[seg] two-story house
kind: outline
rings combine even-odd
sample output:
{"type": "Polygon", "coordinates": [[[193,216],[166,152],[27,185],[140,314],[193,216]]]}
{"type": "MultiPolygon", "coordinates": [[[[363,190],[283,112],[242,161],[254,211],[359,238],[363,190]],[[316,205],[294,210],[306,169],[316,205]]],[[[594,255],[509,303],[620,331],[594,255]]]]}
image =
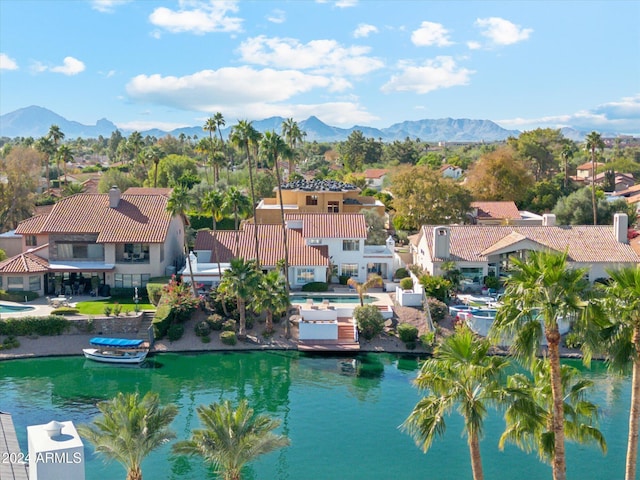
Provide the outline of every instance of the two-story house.
{"type": "Polygon", "coordinates": [[[49,213],[33,217],[20,223],[15,232],[23,237],[23,253],[0,263],[0,288],[11,290],[32,290],[40,294],[87,293],[92,287],[92,278],[96,277],[101,285],[117,288],[144,287],[150,278],[164,275],[181,264],[184,245],[184,219],[179,216],[171,216],[167,211],[168,196],[166,191],[155,189],[137,189],[122,194],[116,186],[106,194],[79,194],[59,200],[49,213]]]}

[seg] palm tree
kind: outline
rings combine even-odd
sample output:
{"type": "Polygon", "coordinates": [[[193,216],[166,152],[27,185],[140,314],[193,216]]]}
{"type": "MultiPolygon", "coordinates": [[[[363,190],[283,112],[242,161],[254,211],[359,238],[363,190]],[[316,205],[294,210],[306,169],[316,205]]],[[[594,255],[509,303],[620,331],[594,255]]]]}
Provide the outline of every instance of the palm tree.
{"type": "Polygon", "coordinates": [[[255,304],[258,312],[266,311],[266,324],[265,328],[267,334],[273,332],[273,314],[285,311],[290,304],[290,298],[286,288],[286,284],[283,274],[278,270],[272,270],[262,275],[257,301],[255,304]]]}
{"type": "Polygon", "coordinates": [[[598,150],[602,151],[605,146],[600,134],[594,131],[586,136],[585,141],[586,142],[585,147],[590,152],[591,156],[592,175],[591,180],[592,199],[593,217],[594,225],[597,225],[597,208],[595,180],[596,172],[596,151],[598,150]]]}
{"type": "Polygon", "coordinates": [[[420,389],[428,389],[430,394],[419,401],[401,427],[415,438],[416,443],[426,453],[436,436],[442,436],[446,429],[445,421],[448,414],[455,406],[464,419],[465,429],[470,453],[473,476],[474,480],[483,480],[483,473],[479,442],[483,434],[483,425],[487,412],[487,407],[497,401],[498,386],[501,372],[509,363],[504,357],[487,355],[491,346],[489,340],[477,338],[467,327],[460,327],[450,336],[442,340],[435,350],[433,357],[425,361],[415,382],[420,389]]]}
{"type": "Polygon", "coordinates": [[[293,175],[295,166],[295,154],[296,144],[303,141],[303,139],[306,135],[306,132],[300,130],[298,123],[292,118],[287,118],[282,124],[282,135],[285,139],[292,153],[289,158],[289,179],[293,175]]]}
{"type": "Polygon", "coordinates": [[[35,144],[35,148],[44,155],[46,171],[47,191],[50,191],[50,161],[51,157],[55,154],[55,146],[52,140],[47,135],[38,139],[35,144]]]}
{"type": "MultiPolygon", "coordinates": [[[[283,268],[287,291],[287,295],[290,291],[289,274],[289,258],[286,223],[285,220],[281,186],[282,182],[278,162],[281,157],[290,155],[290,151],[283,139],[279,135],[272,131],[267,131],[260,143],[260,155],[268,161],[266,162],[275,169],[280,209],[284,251],[284,266],[283,268]]],[[[289,322],[285,322],[285,335],[288,339],[289,333],[289,322]]]]}
{"type": "Polygon", "coordinates": [[[155,145],[147,147],[143,153],[143,155],[146,159],[151,161],[154,165],[154,180],[153,187],[156,188],[157,186],[157,182],[158,168],[159,162],[162,158],[163,154],[161,148],[155,145]]]}
{"type": "Polygon", "coordinates": [[[171,404],[161,407],[158,394],[149,391],[141,400],[138,393],[126,394],[119,392],[116,397],[108,401],[99,402],[97,406],[102,414],[101,418],[94,420],[92,425],[80,425],[78,429],[79,433],[94,445],[96,451],[105,455],[110,459],[119,461],[127,471],[127,480],[142,480],[141,462],[152,451],[160,447],[176,435],[168,428],[178,412],[176,406],[171,404]]]}
{"type": "Polygon", "coordinates": [[[250,202],[247,196],[235,186],[231,186],[227,190],[224,198],[223,209],[229,212],[232,212],[234,216],[234,223],[236,243],[235,256],[237,257],[239,253],[239,217],[244,216],[246,212],[250,211],[250,202]]]}
{"type": "Polygon", "coordinates": [[[58,178],[58,186],[59,184],[59,177],[60,173],[59,164],[60,157],[57,155],[58,145],[59,142],[64,139],[65,135],[60,129],[59,125],[51,125],[47,135],[48,138],[53,141],[54,145],[55,154],[56,162],[56,167],[58,178]]]}
{"type": "Polygon", "coordinates": [[[212,220],[214,243],[214,255],[218,268],[219,279],[221,279],[222,275],[218,250],[217,231],[217,222],[221,221],[224,215],[224,207],[225,199],[223,194],[218,190],[210,190],[205,193],[202,200],[202,207],[203,209],[212,213],[212,220]]]}
{"type": "Polygon", "coordinates": [[[67,185],[67,162],[72,161],[73,159],[73,153],[68,145],[59,145],[56,156],[57,161],[62,161],[64,169],[65,185],[67,185]]]}
{"type": "Polygon", "coordinates": [[[135,131],[130,134],[127,140],[127,145],[131,148],[134,157],[134,161],[137,160],[138,155],[144,146],[144,141],[139,131],[135,131]]]}
{"type": "MultiPolygon", "coordinates": [[[[539,458],[548,463],[554,459],[554,442],[552,404],[553,403],[550,379],[550,371],[547,359],[537,359],[532,366],[531,376],[521,373],[515,373],[508,378],[505,393],[508,406],[505,412],[506,428],[499,441],[499,447],[502,451],[506,442],[513,443],[527,453],[537,449],[539,458]]],[[[580,378],[578,370],[567,365],[561,365],[561,381],[564,393],[564,430],[566,438],[581,443],[596,442],[605,454],[608,447],[602,434],[593,424],[598,416],[598,407],[586,399],[586,393],[593,385],[592,381],[580,378]]]]}
{"type": "Polygon", "coordinates": [[[244,147],[247,157],[251,193],[252,213],[256,228],[254,229],[255,243],[255,256],[258,267],[260,265],[259,252],[258,227],[256,221],[256,199],[254,185],[252,161],[251,163],[250,146],[253,144],[257,144],[260,139],[261,135],[253,126],[251,121],[241,120],[237,124],[232,127],[230,139],[234,144],[240,148],[244,147]]]}
{"type": "Polygon", "coordinates": [[[63,196],[66,197],[82,193],[84,193],[85,189],[85,188],[84,184],[80,183],[69,183],[71,184],[66,184],[62,191],[63,196]]]}
{"type": "Polygon", "coordinates": [[[588,282],[585,278],[586,270],[567,267],[567,253],[543,252],[531,251],[527,260],[514,259],[512,275],[507,281],[502,307],[498,311],[492,326],[491,334],[493,338],[513,338],[511,351],[517,358],[533,364],[543,336],[546,337],[553,405],[552,426],[554,443],[553,476],[554,480],[566,480],[566,466],[564,432],[563,393],[559,351],[561,337],[558,326],[559,319],[577,317],[585,307],[583,299],[586,293],[588,282]]]}
{"type": "Polygon", "coordinates": [[[359,283],[355,277],[348,278],[347,284],[356,290],[358,294],[361,306],[364,306],[364,296],[369,288],[377,287],[381,287],[383,283],[383,280],[381,276],[377,274],[371,274],[364,283],[359,283]]]}
{"type": "Polygon", "coordinates": [[[177,186],[172,191],[167,203],[167,211],[173,216],[179,216],[183,219],[184,227],[183,251],[185,252],[188,264],[190,277],[191,285],[193,291],[194,297],[198,296],[193,274],[190,253],[187,246],[186,227],[189,223],[187,217],[187,211],[190,209],[191,201],[188,190],[182,186],[177,186]]]}
{"type": "Polygon", "coordinates": [[[225,120],[221,112],[216,112],[213,117],[213,119],[216,125],[222,147],[221,151],[223,154],[225,159],[227,174],[227,185],[229,182],[230,168],[230,164],[227,160],[226,150],[224,141],[221,130],[226,124],[225,120]]]}
{"type": "Polygon", "coordinates": [[[225,480],[240,480],[242,468],[248,463],[260,456],[289,445],[290,441],[286,436],[273,434],[273,430],[279,427],[280,422],[265,415],[256,415],[253,409],[249,408],[247,400],[243,399],[239,403],[238,407],[235,411],[228,400],[220,404],[214,403],[208,406],[201,405],[197,407],[197,413],[204,428],[194,430],[190,439],[176,443],[173,448],[174,453],[190,455],[201,455],[205,461],[213,464],[217,474],[225,480]]]}
{"type": "Polygon", "coordinates": [[[235,296],[240,319],[239,326],[238,337],[242,339],[246,337],[246,303],[253,298],[259,285],[259,272],[254,261],[250,260],[246,261],[242,258],[235,258],[230,261],[230,268],[223,273],[223,277],[218,289],[223,295],[230,296],[235,296]]]}
{"type": "Polygon", "coordinates": [[[564,185],[565,191],[568,187],[569,182],[568,167],[569,159],[573,158],[575,152],[574,145],[572,141],[568,140],[563,145],[561,153],[561,156],[564,162],[564,185]]]}
{"type": "Polygon", "coordinates": [[[605,300],[611,323],[603,331],[607,346],[606,350],[610,366],[615,370],[624,371],[631,367],[632,371],[631,402],[625,476],[626,480],[632,480],[636,478],[638,447],[638,433],[640,421],[640,267],[624,267],[619,270],[607,271],[613,281],[606,289],[605,300]]]}

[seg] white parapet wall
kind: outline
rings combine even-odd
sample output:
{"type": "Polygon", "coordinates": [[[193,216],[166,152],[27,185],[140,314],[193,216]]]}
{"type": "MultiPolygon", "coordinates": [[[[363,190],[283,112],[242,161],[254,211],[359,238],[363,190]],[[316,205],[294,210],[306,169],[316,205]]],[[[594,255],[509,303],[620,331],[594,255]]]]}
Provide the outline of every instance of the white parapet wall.
{"type": "Polygon", "coordinates": [[[52,421],[47,424],[27,426],[29,463],[29,480],[50,480],[54,479],[75,480],[85,480],[84,449],[83,443],[75,427],[71,421],[58,422],[52,421]]]}
{"type": "Polygon", "coordinates": [[[338,324],[337,320],[308,320],[302,319],[299,324],[299,340],[338,340],[338,324]]]}

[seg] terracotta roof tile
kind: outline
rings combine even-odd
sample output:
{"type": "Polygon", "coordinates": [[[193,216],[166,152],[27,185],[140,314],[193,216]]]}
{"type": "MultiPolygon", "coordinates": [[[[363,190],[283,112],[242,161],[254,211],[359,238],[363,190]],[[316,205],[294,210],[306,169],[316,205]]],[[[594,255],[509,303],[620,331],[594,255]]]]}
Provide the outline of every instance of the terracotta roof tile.
{"type": "Polygon", "coordinates": [[[38,273],[49,272],[49,261],[37,255],[32,251],[29,252],[25,252],[0,262],[0,273],[5,274],[11,273],[16,274],[38,273]]]}
{"type": "Polygon", "coordinates": [[[305,238],[367,238],[367,228],[364,216],[363,214],[337,214],[315,213],[308,213],[306,214],[291,214],[285,215],[285,220],[303,221],[302,236],[305,238]]]}
{"type": "Polygon", "coordinates": [[[384,169],[366,169],[364,172],[364,177],[368,179],[378,179],[382,177],[388,173],[388,170],[384,169]]]}
{"type": "Polygon", "coordinates": [[[27,235],[35,235],[40,233],[42,228],[48,217],[45,213],[42,215],[37,215],[28,219],[21,221],[16,229],[16,234],[27,235]]]}
{"type": "Polygon", "coordinates": [[[130,187],[123,193],[126,195],[159,195],[170,196],[173,190],[172,188],[163,188],[157,187],[159,188],[145,187],[130,187]]]}
{"type": "Polygon", "coordinates": [[[502,201],[490,202],[479,201],[471,203],[471,207],[478,209],[478,218],[481,219],[491,218],[496,219],[520,219],[521,217],[517,207],[515,203],[511,201],[502,201]]]}

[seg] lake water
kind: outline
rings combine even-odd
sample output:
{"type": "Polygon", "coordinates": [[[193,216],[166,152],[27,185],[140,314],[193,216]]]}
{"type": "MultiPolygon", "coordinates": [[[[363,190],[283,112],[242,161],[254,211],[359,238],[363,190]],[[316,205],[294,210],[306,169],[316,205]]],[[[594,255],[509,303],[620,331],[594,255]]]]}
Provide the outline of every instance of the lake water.
{"type": "MultiPolygon", "coordinates": [[[[234,402],[245,397],[257,411],[275,416],[282,421],[280,431],[291,438],[291,446],[261,458],[247,469],[245,479],[354,479],[453,479],[471,479],[471,473],[467,443],[461,435],[463,425],[456,413],[449,418],[445,437],[436,440],[427,455],[421,452],[410,437],[397,429],[421,396],[412,384],[418,369],[418,359],[381,354],[369,354],[352,357],[311,356],[293,352],[255,352],[189,355],[167,354],[153,357],[147,368],[102,365],[77,357],[0,361],[0,411],[11,412],[23,452],[27,452],[26,425],[71,420],[76,424],[90,422],[98,414],[95,402],[113,397],[119,391],[158,392],[163,403],[172,402],[179,407],[179,415],[171,426],[179,439],[188,439],[191,429],[201,427],[195,410],[198,405],[228,399],[234,402]]],[[[596,447],[567,444],[568,479],[595,480],[624,477],[624,470],[631,380],[607,375],[602,366],[595,364],[588,374],[597,384],[592,399],[602,407],[601,428],[608,442],[610,452],[604,457],[596,447]]],[[[492,414],[485,424],[485,437],[481,445],[486,479],[551,479],[551,468],[538,461],[536,454],[525,454],[510,445],[501,453],[496,444],[505,424],[499,414],[492,414]]],[[[197,458],[173,457],[168,445],[148,456],[142,466],[145,479],[214,479],[216,475],[197,458]]],[[[125,472],[118,463],[106,464],[86,445],[87,480],[124,479],[125,472]]]]}

